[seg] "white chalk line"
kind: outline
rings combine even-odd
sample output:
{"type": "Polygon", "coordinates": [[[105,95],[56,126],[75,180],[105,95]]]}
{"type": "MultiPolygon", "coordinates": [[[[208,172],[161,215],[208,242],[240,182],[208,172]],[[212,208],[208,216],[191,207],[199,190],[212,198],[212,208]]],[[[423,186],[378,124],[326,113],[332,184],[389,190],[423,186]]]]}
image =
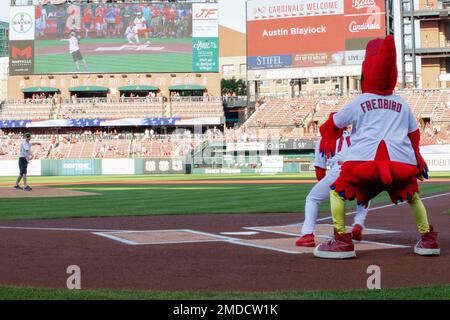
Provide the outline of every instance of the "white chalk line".
{"type": "MultiPolygon", "coordinates": [[[[248,242],[244,239],[230,237],[189,229],[177,229],[155,230],[127,230],[105,229],[77,228],[61,228],[39,227],[0,226],[0,229],[25,230],[54,231],[87,232],[129,245],[162,244],[198,243],[199,242],[224,242],[244,246],[259,248],[283,253],[294,254],[302,254],[302,252],[287,250],[267,245],[256,244],[248,242]],[[120,233],[157,232],[167,232],[169,231],[181,231],[210,236],[217,239],[211,240],[177,241],[175,242],[168,241],[164,242],[158,242],[140,243],[113,236],[111,233],[120,233]]],[[[281,231],[271,230],[267,230],[267,228],[275,227],[279,228],[284,226],[264,226],[260,227],[242,227],[245,229],[293,236],[297,236],[300,234],[281,231]]],[[[391,244],[369,241],[360,241],[356,243],[364,243],[381,245],[398,248],[408,248],[409,246],[391,244]]],[[[386,208],[396,206],[394,203],[377,207],[369,208],[369,211],[372,211],[386,208]]],[[[450,192],[446,193],[420,198],[426,200],[444,196],[450,195],[450,192]]],[[[370,229],[387,233],[394,233],[399,231],[386,230],[380,229],[370,229]]],[[[299,223],[286,225],[283,227],[292,227],[299,226],[299,223]]],[[[316,221],[324,221],[332,218],[331,216],[319,219],[316,221]]],[[[356,214],[356,211],[346,213],[346,215],[356,214]]],[[[329,236],[318,235],[318,237],[325,238],[329,238],[329,236]]],[[[403,205],[407,202],[404,202],[397,205],[403,205]]]]}

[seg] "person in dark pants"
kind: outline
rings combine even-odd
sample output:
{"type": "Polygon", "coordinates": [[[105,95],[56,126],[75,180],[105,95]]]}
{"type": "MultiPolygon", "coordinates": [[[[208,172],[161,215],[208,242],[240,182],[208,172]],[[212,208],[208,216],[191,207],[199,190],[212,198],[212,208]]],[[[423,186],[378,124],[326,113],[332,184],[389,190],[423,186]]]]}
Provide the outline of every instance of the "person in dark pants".
{"type": "Polygon", "coordinates": [[[66,14],[63,8],[58,8],[58,9],[55,16],[57,21],[57,37],[61,39],[62,38],[64,37],[64,32],[66,20],[66,14]]]}
{"type": "Polygon", "coordinates": [[[41,145],[41,143],[30,143],[31,137],[31,133],[27,133],[24,135],[25,139],[22,143],[20,148],[19,159],[19,175],[17,179],[15,184],[14,189],[19,190],[31,191],[32,189],[27,182],[27,170],[28,164],[31,158],[31,146],[36,145],[41,145]],[[24,184],[24,188],[20,187],[20,182],[23,178],[24,184]]]}

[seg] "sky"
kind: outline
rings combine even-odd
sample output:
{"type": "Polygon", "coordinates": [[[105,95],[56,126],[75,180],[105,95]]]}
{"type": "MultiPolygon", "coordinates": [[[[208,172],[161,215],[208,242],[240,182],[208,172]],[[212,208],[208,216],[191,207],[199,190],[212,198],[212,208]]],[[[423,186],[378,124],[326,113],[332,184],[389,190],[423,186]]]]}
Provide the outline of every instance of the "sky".
{"type": "MultiPolygon", "coordinates": [[[[219,4],[220,8],[219,13],[220,24],[227,27],[240,32],[245,33],[245,20],[246,16],[245,9],[245,0],[219,0],[219,4]]],[[[0,21],[9,22],[9,14],[10,0],[0,0],[0,21]]]]}
{"type": "Polygon", "coordinates": [[[9,22],[9,14],[10,0],[0,0],[0,21],[9,22]]]}

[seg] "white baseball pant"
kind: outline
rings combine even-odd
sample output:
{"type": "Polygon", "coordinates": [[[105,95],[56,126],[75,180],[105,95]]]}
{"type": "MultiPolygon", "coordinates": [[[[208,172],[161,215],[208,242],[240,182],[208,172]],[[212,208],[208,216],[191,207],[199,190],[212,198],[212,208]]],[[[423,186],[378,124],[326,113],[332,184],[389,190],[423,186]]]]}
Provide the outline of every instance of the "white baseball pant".
{"type": "MultiPolygon", "coordinates": [[[[330,190],[329,186],[339,177],[340,168],[338,167],[330,170],[323,179],[316,184],[311,190],[306,198],[305,209],[305,219],[301,231],[301,235],[304,235],[314,233],[320,205],[323,201],[329,199],[330,195],[330,190]]],[[[366,209],[363,205],[356,205],[356,214],[354,220],[354,224],[359,224],[364,228],[364,224],[370,203],[366,209]]]]}

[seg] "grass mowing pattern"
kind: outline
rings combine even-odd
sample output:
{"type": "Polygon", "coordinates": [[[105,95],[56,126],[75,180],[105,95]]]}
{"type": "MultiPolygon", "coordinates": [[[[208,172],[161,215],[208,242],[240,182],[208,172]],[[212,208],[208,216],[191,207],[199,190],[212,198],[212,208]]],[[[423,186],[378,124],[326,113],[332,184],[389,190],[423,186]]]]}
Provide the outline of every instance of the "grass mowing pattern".
{"type": "MultiPolygon", "coordinates": [[[[140,182],[155,181],[196,181],[219,180],[229,181],[236,180],[287,180],[302,180],[309,179],[316,180],[315,173],[299,173],[297,174],[278,174],[274,175],[252,174],[181,174],[159,175],[96,175],[74,176],[35,176],[29,177],[30,184],[37,183],[64,183],[64,185],[68,185],[72,182],[80,182],[93,183],[97,182],[105,183],[113,181],[116,182],[124,181],[122,182],[136,181],[140,182]]],[[[435,172],[430,176],[432,180],[434,178],[450,178],[450,172],[435,172]]],[[[9,177],[0,177],[0,183],[9,183],[12,187],[17,176],[13,176],[9,177]]]]}
{"type": "MultiPolygon", "coordinates": [[[[99,55],[84,55],[88,68],[88,72],[106,73],[131,72],[135,72],[139,73],[146,72],[190,72],[193,68],[193,61],[191,53],[159,53],[146,55],[142,54],[113,55],[109,54],[99,55]]],[[[37,74],[60,73],[72,73],[77,71],[71,55],[69,53],[65,54],[60,54],[40,56],[36,56],[35,61],[35,68],[34,72],[37,74]]],[[[80,65],[81,71],[85,72],[83,64],[80,65]]]]}
{"type": "MultiPolygon", "coordinates": [[[[117,216],[171,214],[240,213],[277,213],[281,212],[294,213],[303,212],[305,199],[313,184],[291,184],[249,185],[243,184],[223,185],[104,185],[66,186],[70,189],[98,193],[98,196],[52,198],[29,198],[25,200],[18,198],[2,199],[2,206],[0,206],[0,220],[21,219],[54,218],[89,217],[102,216],[117,216]]],[[[450,185],[440,184],[426,184],[421,186],[421,195],[450,192],[450,185]]],[[[387,194],[383,193],[373,201],[373,205],[389,202],[387,194]]],[[[329,212],[329,202],[327,201],[321,207],[321,211],[329,212]]],[[[348,209],[353,210],[354,202],[348,204],[348,209]]]]}
{"type": "MultiPolygon", "coordinates": [[[[187,175],[183,174],[161,175],[111,175],[93,176],[89,175],[81,176],[43,176],[29,177],[31,183],[63,183],[68,186],[71,182],[84,182],[89,183],[119,181],[127,182],[132,181],[142,182],[155,181],[196,181],[219,180],[229,181],[232,180],[292,180],[315,179],[315,175],[311,173],[305,174],[282,174],[272,175],[250,174],[218,175],[192,174],[187,175]]],[[[16,177],[0,177],[0,183],[12,183],[11,186],[14,184],[16,177]]]]}
{"type": "Polygon", "coordinates": [[[257,293],[232,293],[234,292],[224,293],[168,292],[146,291],[93,290],[78,290],[36,288],[26,287],[4,286],[0,286],[0,300],[156,300],[182,300],[186,299],[207,300],[237,300],[241,299],[252,300],[334,300],[404,300],[414,299],[427,300],[448,300],[450,295],[450,286],[430,286],[407,288],[372,290],[321,291],[277,292],[257,293]]]}
{"type": "MultiPolygon", "coordinates": [[[[82,47],[82,53],[88,65],[88,72],[108,73],[113,72],[136,72],[140,73],[145,72],[190,72],[193,68],[193,63],[192,52],[188,53],[159,53],[153,52],[149,54],[126,54],[122,53],[114,54],[91,54],[83,51],[82,47]]],[[[36,54],[35,59],[35,68],[34,72],[37,74],[60,73],[70,73],[77,72],[71,55],[67,49],[65,54],[36,54]]],[[[112,44],[123,45],[127,45],[127,39],[82,39],[80,44],[94,44],[99,46],[112,44]]],[[[36,49],[42,48],[62,46],[68,49],[68,42],[57,40],[39,40],[35,42],[36,49]]],[[[181,39],[150,39],[153,45],[163,45],[168,43],[183,44],[192,44],[192,38],[183,38],[181,39]]],[[[80,70],[84,72],[83,65],[80,70]]]]}

